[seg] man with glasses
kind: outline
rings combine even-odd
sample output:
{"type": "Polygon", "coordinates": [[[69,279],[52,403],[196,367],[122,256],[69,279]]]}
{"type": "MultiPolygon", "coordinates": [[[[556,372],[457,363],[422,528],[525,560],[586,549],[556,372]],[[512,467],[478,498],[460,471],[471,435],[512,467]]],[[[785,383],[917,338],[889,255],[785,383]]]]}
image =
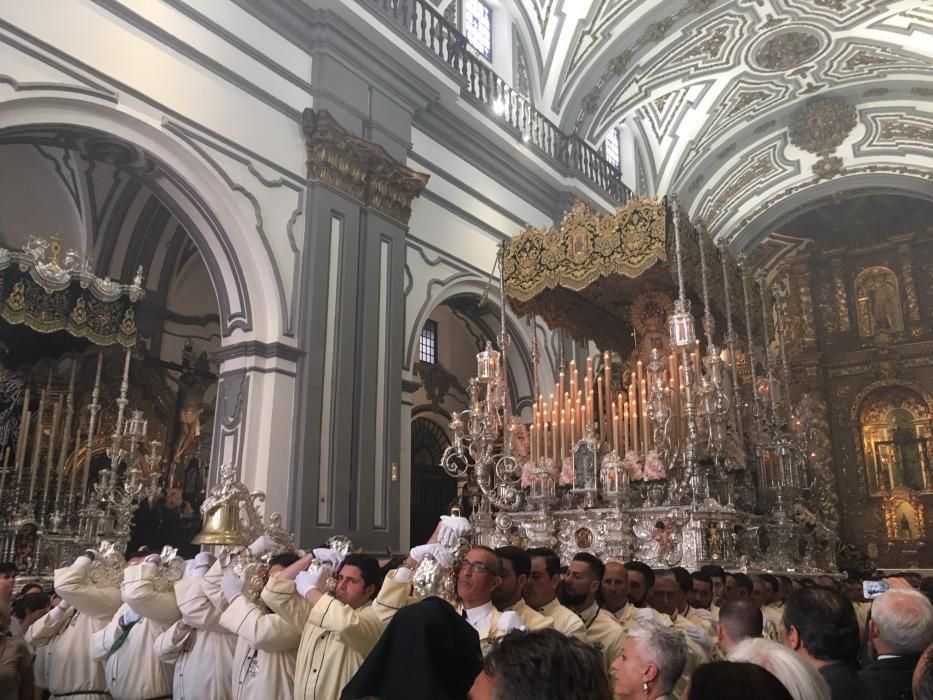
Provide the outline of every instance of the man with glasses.
{"type": "Polygon", "coordinates": [[[625,634],[621,626],[612,614],[598,606],[596,599],[605,571],[603,562],[590,553],[581,552],[574,556],[565,579],[561,602],[580,616],[586,629],[586,641],[602,654],[604,671],[611,680],[611,664],[621,652],[625,634]]]}

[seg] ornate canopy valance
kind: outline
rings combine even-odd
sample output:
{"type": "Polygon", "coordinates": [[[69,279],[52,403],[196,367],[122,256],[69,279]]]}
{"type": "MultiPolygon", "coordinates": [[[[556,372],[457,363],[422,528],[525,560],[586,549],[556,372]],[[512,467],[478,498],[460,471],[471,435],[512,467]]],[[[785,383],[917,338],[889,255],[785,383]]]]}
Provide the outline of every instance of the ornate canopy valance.
{"type": "MultiPolygon", "coordinates": [[[[646,290],[674,292],[676,280],[671,265],[674,244],[671,209],[665,199],[636,198],[608,213],[595,212],[582,202],[576,202],[564,216],[559,227],[545,230],[529,227],[505,244],[505,285],[510,303],[519,314],[538,314],[553,328],[562,328],[578,339],[592,339],[600,348],[621,350],[631,346],[632,304],[646,290]]],[[[684,215],[682,248],[687,289],[695,299],[700,297],[700,243],[705,246],[711,302],[715,312],[723,310],[722,256],[702,227],[693,227],[684,215]]],[[[734,260],[727,261],[733,301],[740,299],[741,283],[734,260]]]]}
{"type": "Polygon", "coordinates": [[[12,324],[23,324],[42,333],[65,331],[77,337],[85,338],[98,345],[110,345],[116,343],[129,348],[135,344],[137,332],[134,306],[143,296],[141,267],[130,286],[95,276],[86,260],[81,260],[73,250],[63,254],[58,237],[53,236],[48,242],[32,238],[20,252],[0,247],[0,317],[12,324]]]}

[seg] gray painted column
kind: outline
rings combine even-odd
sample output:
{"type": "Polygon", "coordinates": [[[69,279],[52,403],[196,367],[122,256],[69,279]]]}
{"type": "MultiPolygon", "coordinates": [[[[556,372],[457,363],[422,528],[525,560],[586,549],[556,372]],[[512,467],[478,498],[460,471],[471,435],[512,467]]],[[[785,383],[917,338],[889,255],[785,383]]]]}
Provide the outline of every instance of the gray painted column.
{"type": "Polygon", "coordinates": [[[307,354],[298,362],[298,379],[294,485],[289,519],[304,547],[316,545],[337,534],[350,536],[355,545],[376,553],[400,544],[398,466],[400,462],[401,380],[403,360],[405,243],[409,203],[426,181],[371,144],[341,128],[329,115],[308,113],[305,126],[309,147],[309,177],[299,332],[300,344],[307,354]]]}

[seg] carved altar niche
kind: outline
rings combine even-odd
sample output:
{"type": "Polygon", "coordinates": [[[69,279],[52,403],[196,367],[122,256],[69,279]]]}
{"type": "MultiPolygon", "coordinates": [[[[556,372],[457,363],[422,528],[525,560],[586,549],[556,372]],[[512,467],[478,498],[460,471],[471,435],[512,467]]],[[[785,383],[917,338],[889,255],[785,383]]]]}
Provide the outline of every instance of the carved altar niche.
{"type": "Polygon", "coordinates": [[[930,465],[930,445],[933,440],[933,428],[930,403],[917,391],[900,383],[879,387],[868,393],[858,404],[858,426],[868,486],[870,494],[890,493],[901,486],[919,492],[933,491],[933,472],[930,465]]]}
{"type": "Polygon", "coordinates": [[[896,486],[885,499],[883,505],[887,540],[895,540],[922,544],[927,540],[926,531],[925,508],[916,491],[903,486],[896,486]]]}
{"type": "Polygon", "coordinates": [[[881,266],[874,266],[863,269],[855,278],[854,285],[859,336],[863,338],[873,338],[881,342],[890,341],[893,337],[904,331],[904,320],[900,286],[896,275],[891,269],[881,266]]]}

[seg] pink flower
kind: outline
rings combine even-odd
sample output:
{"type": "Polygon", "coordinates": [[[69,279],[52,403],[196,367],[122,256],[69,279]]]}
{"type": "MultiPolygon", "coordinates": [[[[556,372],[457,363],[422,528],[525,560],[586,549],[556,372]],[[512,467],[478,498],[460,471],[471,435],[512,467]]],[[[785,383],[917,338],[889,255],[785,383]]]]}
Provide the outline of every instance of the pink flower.
{"type": "Polygon", "coordinates": [[[573,485],[574,481],[574,472],[572,459],[569,457],[565,457],[562,462],[562,467],[559,476],[559,484],[563,486],[569,485],[573,485]]]}
{"type": "Polygon", "coordinates": [[[622,464],[623,464],[623,468],[629,475],[630,481],[638,481],[644,478],[643,470],[637,453],[633,450],[629,450],[625,455],[622,464]]]}
{"type": "Polygon", "coordinates": [[[666,469],[658,454],[654,449],[646,453],[644,469],[644,476],[645,480],[657,480],[666,478],[666,469]]]}
{"type": "Polygon", "coordinates": [[[521,486],[524,488],[530,488],[532,481],[532,470],[535,465],[531,462],[525,462],[522,469],[521,482],[521,486]]]}

